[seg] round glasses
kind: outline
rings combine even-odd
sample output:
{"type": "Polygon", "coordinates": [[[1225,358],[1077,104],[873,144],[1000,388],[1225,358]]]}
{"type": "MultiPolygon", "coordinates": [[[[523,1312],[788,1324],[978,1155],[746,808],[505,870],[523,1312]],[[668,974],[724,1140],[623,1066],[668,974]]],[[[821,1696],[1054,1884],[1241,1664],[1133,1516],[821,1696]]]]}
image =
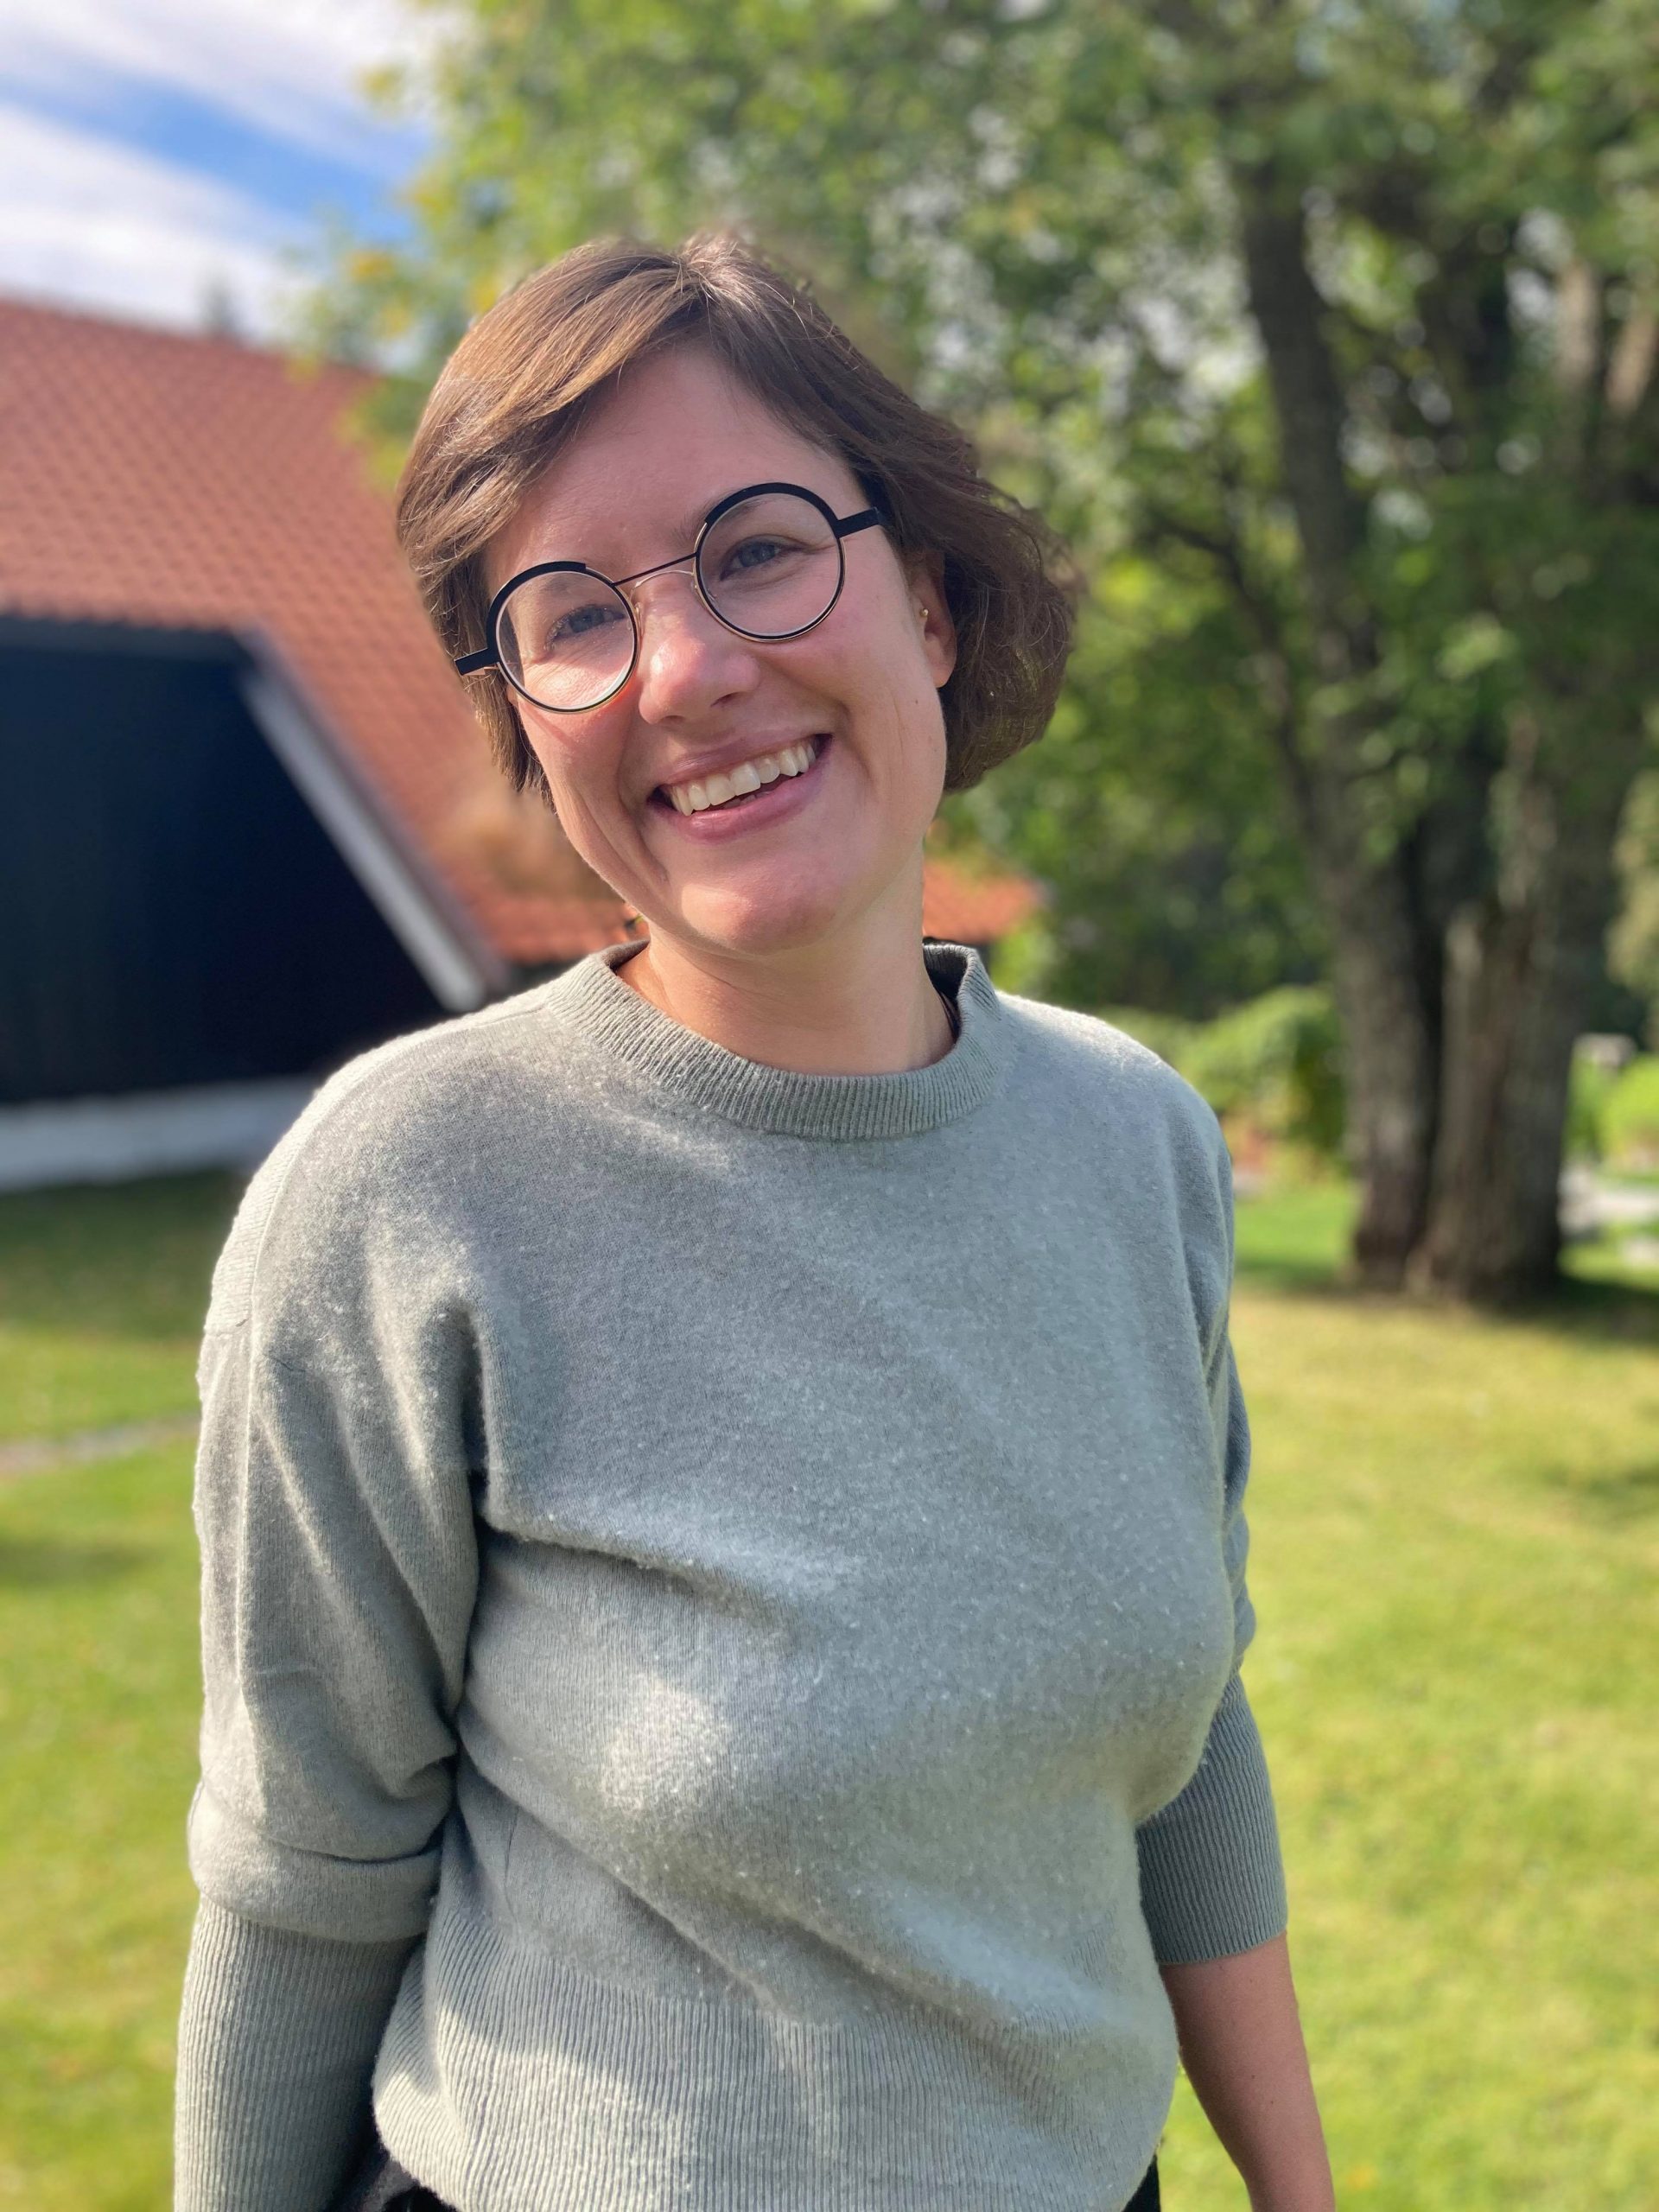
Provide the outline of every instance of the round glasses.
{"type": "Polygon", "coordinates": [[[493,600],[486,620],[487,647],[454,658],[456,672],[467,676],[494,666],[531,702],[554,712],[578,712],[601,703],[620,690],[633,671],[639,649],[639,622],[621,587],[690,562],[698,594],[722,625],[745,638],[772,641],[803,635],[824,620],[836,602],[844,580],[843,538],[887,519],[876,505],[841,518],[821,497],[803,486],[766,482],[742,488],[720,501],[704,518],[692,552],[617,581],[579,562],[549,562],[527,569],[508,581],[493,600]]]}

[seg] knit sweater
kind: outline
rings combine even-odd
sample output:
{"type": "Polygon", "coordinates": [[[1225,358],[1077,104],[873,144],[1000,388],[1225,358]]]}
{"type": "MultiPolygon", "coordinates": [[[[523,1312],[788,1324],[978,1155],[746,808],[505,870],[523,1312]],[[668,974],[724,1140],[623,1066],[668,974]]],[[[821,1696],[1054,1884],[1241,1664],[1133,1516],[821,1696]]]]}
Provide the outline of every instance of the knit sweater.
{"type": "Polygon", "coordinates": [[[177,2102],[178,2212],[321,2212],[345,2178],[369,2107],[397,2158],[463,2212],[1116,2212],[1148,2166],[1172,2101],[1178,2046],[1158,1967],[1255,1948],[1287,1924],[1272,1790],[1237,1667],[1255,1627],[1245,1579],[1249,1431],[1227,1328],[1233,1225],[1228,1156],[1213,1113],[1162,1061],[1102,1020],[996,989],[971,947],[925,941],[925,960],[961,1023],[949,1054],[921,1069],[862,1075],[798,1073],[742,1058],[663,1014],[616,974],[632,944],[609,946],[538,987],[362,1054],[329,1079],[251,1180],[214,1273],[202,1345],[196,1513],[204,1563],[205,1722],[188,1847],[201,1899],[186,1980],[177,2102]]]}

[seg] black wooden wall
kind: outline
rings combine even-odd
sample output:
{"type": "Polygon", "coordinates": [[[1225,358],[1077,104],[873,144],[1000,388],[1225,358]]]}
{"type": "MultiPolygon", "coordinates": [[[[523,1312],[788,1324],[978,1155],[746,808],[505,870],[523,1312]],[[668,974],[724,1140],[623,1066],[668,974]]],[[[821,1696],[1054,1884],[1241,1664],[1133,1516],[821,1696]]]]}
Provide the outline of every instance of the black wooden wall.
{"type": "Polygon", "coordinates": [[[328,1071],[363,1046],[440,1018],[443,1010],[267,746],[238,695],[232,648],[203,642],[88,649],[65,632],[62,644],[0,642],[0,1104],[328,1071]]]}

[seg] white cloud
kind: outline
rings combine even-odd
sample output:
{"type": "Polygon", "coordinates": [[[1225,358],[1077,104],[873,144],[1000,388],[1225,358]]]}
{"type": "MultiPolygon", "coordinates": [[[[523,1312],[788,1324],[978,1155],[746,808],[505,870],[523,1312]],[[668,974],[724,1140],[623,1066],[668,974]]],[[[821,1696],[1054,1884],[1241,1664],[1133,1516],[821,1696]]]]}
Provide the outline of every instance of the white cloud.
{"type": "Polygon", "coordinates": [[[220,289],[253,336],[273,336],[295,282],[281,258],[289,230],[245,196],[141,154],[0,104],[0,289],[184,327],[199,326],[209,288],[220,289]]]}
{"type": "Polygon", "coordinates": [[[3,80],[10,97],[77,98],[101,81],[129,78],[186,92],[276,136],[321,152],[350,155],[360,141],[365,115],[358,82],[364,70],[387,61],[416,61],[442,34],[439,12],[405,6],[401,0],[286,0],[279,10],[268,0],[5,0],[6,33],[3,80]]]}
{"type": "Polygon", "coordinates": [[[397,0],[0,0],[6,31],[0,55],[0,289],[188,326],[198,323],[210,289],[227,296],[251,332],[276,336],[283,305],[299,283],[282,252],[312,238],[309,224],[171,156],[169,146],[136,144],[133,123],[146,92],[181,94],[275,145],[291,147],[302,169],[308,156],[359,168],[381,126],[359,88],[363,71],[387,60],[418,61],[443,34],[442,9],[397,0]]]}

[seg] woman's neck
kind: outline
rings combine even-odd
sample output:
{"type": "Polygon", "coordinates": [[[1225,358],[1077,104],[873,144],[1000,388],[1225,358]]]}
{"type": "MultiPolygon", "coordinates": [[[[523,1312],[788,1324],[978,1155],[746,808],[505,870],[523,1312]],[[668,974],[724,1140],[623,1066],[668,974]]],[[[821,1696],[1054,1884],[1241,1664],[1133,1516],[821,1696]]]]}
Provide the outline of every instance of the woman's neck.
{"type": "Polygon", "coordinates": [[[956,1023],[929,974],[918,936],[912,962],[868,963],[863,973],[840,972],[828,987],[810,989],[797,977],[781,978],[762,963],[707,966],[668,941],[652,938],[616,969],[615,974],[665,1015],[744,1058],[803,1073],[854,1074],[896,1072],[931,1065],[948,1055],[956,1041],[956,1023]]]}

